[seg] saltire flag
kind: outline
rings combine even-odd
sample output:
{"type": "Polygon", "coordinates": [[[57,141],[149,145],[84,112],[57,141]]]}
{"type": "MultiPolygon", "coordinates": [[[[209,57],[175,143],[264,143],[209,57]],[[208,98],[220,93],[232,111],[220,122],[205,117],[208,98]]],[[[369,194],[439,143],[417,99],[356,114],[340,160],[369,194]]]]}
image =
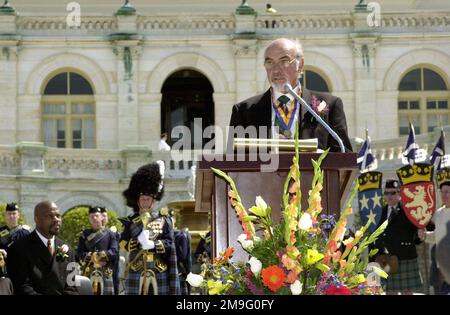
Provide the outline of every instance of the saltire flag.
{"type": "Polygon", "coordinates": [[[408,162],[411,166],[415,164],[416,151],[419,149],[419,145],[416,143],[414,127],[411,122],[410,125],[410,130],[405,150],[402,154],[407,158],[408,162]]]}
{"type": "Polygon", "coordinates": [[[444,134],[442,130],[441,134],[431,154],[430,159],[430,164],[434,165],[434,169],[437,170],[441,169],[441,164],[442,158],[445,154],[445,149],[444,134]]]}
{"type": "Polygon", "coordinates": [[[377,160],[375,156],[372,153],[370,145],[370,137],[367,137],[367,138],[362,147],[358,155],[357,160],[357,164],[362,174],[363,173],[369,171],[371,171],[377,169],[377,160]]]}

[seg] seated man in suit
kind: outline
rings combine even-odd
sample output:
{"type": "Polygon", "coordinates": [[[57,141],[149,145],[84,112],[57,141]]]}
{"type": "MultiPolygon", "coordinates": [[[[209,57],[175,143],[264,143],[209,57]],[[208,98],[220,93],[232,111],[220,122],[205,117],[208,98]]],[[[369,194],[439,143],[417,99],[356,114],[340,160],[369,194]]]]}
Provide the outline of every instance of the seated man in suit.
{"type": "Polygon", "coordinates": [[[294,91],[306,101],[341,138],[347,151],[352,151],[351,143],[348,137],[346,120],[341,99],[328,93],[311,91],[300,85],[299,76],[303,72],[304,62],[303,53],[300,44],[289,39],[281,38],[272,42],[265,51],[264,58],[264,64],[271,87],[265,93],[252,97],[233,106],[230,124],[230,135],[228,139],[228,148],[231,148],[232,140],[235,136],[241,138],[246,136],[234,131],[232,127],[256,127],[256,137],[261,138],[286,139],[294,139],[296,124],[299,123],[299,139],[318,138],[318,148],[324,150],[328,148],[332,151],[340,151],[338,143],[318,122],[310,113],[289,94],[284,92],[284,86],[287,82],[292,86],[294,91]]]}
{"type": "Polygon", "coordinates": [[[7,265],[9,274],[14,286],[14,290],[15,294],[29,295],[37,295],[42,294],[49,295],[78,294],[77,288],[75,287],[74,278],[69,276],[71,271],[67,269],[68,262],[74,262],[74,257],[73,253],[63,241],[56,237],[61,227],[61,215],[57,206],[54,202],[48,201],[42,201],[35,206],[34,213],[36,228],[32,233],[24,237],[12,245],[8,253],[7,265]]]}

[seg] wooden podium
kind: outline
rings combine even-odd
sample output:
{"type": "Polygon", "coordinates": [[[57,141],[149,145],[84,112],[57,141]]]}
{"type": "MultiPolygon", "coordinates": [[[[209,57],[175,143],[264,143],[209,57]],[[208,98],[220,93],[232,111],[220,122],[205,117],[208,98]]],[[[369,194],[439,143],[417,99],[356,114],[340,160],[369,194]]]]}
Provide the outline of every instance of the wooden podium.
{"type": "MultiPolygon", "coordinates": [[[[236,239],[243,231],[235,213],[228,201],[228,185],[223,178],[215,176],[210,168],[214,167],[227,173],[235,182],[244,206],[248,208],[255,204],[255,197],[260,195],[272,209],[272,216],[275,221],[279,221],[281,217],[282,205],[282,196],[284,183],[291,165],[294,153],[278,153],[279,167],[275,172],[261,172],[261,166],[268,163],[260,160],[249,161],[247,156],[234,155],[230,161],[226,160],[225,155],[207,156],[202,156],[197,165],[195,207],[195,212],[211,212],[212,242],[213,258],[229,246],[235,247],[235,259],[246,259],[245,253],[236,239]]],[[[324,172],[324,187],[322,193],[322,205],[327,214],[335,214],[337,218],[348,194],[353,181],[357,174],[356,153],[329,153],[322,163],[321,167],[324,172]]],[[[317,153],[301,153],[299,157],[300,161],[302,200],[302,210],[307,208],[307,196],[310,189],[313,176],[313,167],[310,159],[317,160],[321,155],[317,153]]]]}

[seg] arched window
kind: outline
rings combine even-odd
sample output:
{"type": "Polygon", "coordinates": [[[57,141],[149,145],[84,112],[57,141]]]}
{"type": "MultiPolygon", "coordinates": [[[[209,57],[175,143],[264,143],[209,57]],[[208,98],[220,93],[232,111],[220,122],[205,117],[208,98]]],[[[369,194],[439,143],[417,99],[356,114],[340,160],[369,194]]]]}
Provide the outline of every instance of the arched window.
{"type": "Polygon", "coordinates": [[[82,76],[74,72],[62,72],[50,78],[45,86],[42,98],[42,138],[46,146],[61,148],[95,148],[95,105],[93,91],[90,83],[82,76]]]}
{"type": "Polygon", "coordinates": [[[399,112],[399,135],[407,135],[409,132],[409,120],[414,126],[416,134],[431,132],[435,127],[440,126],[439,119],[443,125],[448,125],[450,112],[449,107],[450,92],[444,79],[436,72],[428,68],[420,67],[407,72],[400,81],[399,88],[398,110],[399,112]]]}
{"type": "Polygon", "coordinates": [[[310,90],[322,92],[330,92],[330,89],[328,84],[326,80],[318,73],[314,71],[306,69],[303,75],[300,80],[301,80],[302,87],[303,86],[310,90]]]}
{"type": "Polygon", "coordinates": [[[191,148],[197,147],[201,147],[210,140],[208,139],[194,139],[194,127],[198,128],[202,133],[205,128],[214,124],[214,104],[212,95],[213,91],[213,87],[207,77],[197,71],[189,69],[184,69],[176,72],[167,78],[162,87],[161,116],[161,132],[166,132],[168,136],[168,143],[173,145],[178,139],[171,138],[171,132],[174,127],[179,126],[185,126],[189,128],[191,132],[191,148]],[[199,123],[201,118],[201,126],[199,123]]]}

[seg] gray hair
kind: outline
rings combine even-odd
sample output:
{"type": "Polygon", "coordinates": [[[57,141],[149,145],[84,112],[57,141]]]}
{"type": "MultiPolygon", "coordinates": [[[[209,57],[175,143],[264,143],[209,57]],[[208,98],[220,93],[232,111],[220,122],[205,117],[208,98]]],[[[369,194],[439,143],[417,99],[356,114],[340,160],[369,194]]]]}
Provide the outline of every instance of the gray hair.
{"type": "Polygon", "coordinates": [[[301,44],[299,40],[298,39],[284,38],[278,38],[270,43],[266,48],[266,50],[273,45],[276,41],[283,40],[289,41],[294,44],[296,51],[296,59],[299,60],[303,57],[303,49],[301,44]]]}

